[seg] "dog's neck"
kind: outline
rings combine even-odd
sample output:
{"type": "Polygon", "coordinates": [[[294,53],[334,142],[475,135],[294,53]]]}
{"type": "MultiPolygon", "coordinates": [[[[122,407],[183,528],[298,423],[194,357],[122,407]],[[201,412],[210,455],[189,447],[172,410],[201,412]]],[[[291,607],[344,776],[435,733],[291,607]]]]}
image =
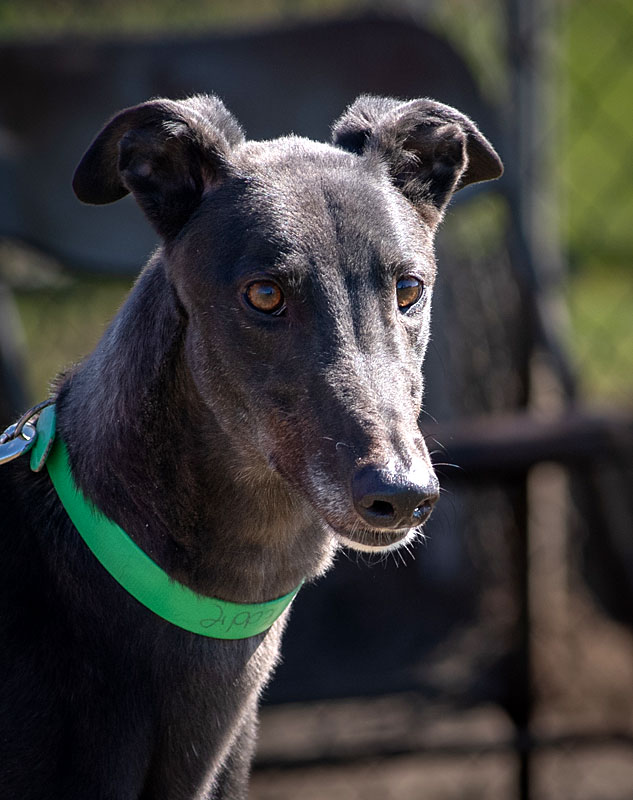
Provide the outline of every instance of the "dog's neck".
{"type": "Polygon", "coordinates": [[[334,547],[331,535],[310,508],[256,454],[237,451],[197,392],[183,353],[186,320],[158,258],[142,274],[134,290],[94,352],[61,383],[58,399],[58,429],[68,446],[75,477],[81,488],[105,514],[121,525],[154,560],[173,577],[203,594],[240,602],[261,602],[287,593],[303,579],[321,573],[330,562],[334,547]]]}

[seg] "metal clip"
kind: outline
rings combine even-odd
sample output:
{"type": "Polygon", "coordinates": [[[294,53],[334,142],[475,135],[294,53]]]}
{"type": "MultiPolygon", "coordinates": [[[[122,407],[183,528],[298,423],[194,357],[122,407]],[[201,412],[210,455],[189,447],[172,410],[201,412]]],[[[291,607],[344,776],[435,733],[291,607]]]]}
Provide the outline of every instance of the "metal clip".
{"type": "Polygon", "coordinates": [[[29,451],[36,441],[37,436],[37,432],[34,426],[30,422],[25,422],[17,434],[18,423],[9,426],[0,437],[0,465],[10,461],[29,451]]]}
{"type": "Polygon", "coordinates": [[[48,398],[25,412],[16,423],[9,426],[0,436],[0,465],[8,462],[31,450],[37,438],[37,431],[35,427],[30,421],[46,407],[55,403],[55,398],[48,398]]]}

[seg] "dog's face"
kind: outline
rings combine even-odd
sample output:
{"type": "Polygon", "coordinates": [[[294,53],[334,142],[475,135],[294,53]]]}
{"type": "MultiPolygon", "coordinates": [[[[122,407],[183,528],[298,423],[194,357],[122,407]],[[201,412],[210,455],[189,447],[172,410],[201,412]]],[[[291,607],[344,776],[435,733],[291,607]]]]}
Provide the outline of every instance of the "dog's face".
{"type": "Polygon", "coordinates": [[[359,156],[304,140],[288,139],[269,144],[247,144],[234,157],[235,173],[206,193],[193,219],[169,250],[172,277],[189,317],[189,362],[202,394],[226,428],[254,445],[267,463],[305,496],[334,530],[351,541],[370,547],[395,543],[426,515],[437,491],[417,422],[422,392],[422,359],[427,341],[434,270],[430,229],[388,179],[382,166],[358,165],[359,156]],[[396,519],[368,511],[364,519],[357,513],[353,482],[355,476],[374,467],[421,488],[421,498],[396,519]],[[416,507],[427,505],[414,519],[410,519],[416,507]]]}
{"type": "Polygon", "coordinates": [[[334,146],[291,137],[265,143],[244,141],[234,120],[215,98],[196,98],[178,103],[155,101],[122,113],[100,134],[78,169],[74,184],[81,199],[105,203],[131,190],[165,241],[165,265],[187,315],[186,357],[194,381],[214,417],[248,457],[248,471],[277,471],[346,544],[361,549],[382,549],[403,543],[428,516],[439,492],[418,422],[422,393],[422,362],[429,336],[430,304],[434,277],[433,234],[452,193],[459,185],[500,175],[499,158],[470,121],[450,108],[426,100],[407,103],[361,97],[334,127],[334,146]]]}

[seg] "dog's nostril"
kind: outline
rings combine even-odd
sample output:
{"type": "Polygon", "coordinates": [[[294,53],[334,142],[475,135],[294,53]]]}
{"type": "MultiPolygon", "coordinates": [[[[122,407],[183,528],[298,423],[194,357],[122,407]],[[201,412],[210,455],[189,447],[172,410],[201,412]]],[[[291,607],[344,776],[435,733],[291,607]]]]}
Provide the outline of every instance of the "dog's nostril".
{"type": "Polygon", "coordinates": [[[433,502],[429,501],[430,502],[426,502],[415,508],[412,517],[416,525],[422,524],[426,520],[430,514],[432,510],[433,506],[433,502]]]}
{"type": "Polygon", "coordinates": [[[437,496],[436,481],[430,473],[423,485],[414,480],[407,474],[393,473],[378,466],[365,465],[352,477],[352,497],[356,511],[361,519],[373,526],[383,528],[397,528],[416,527],[424,523],[429,516],[437,496]]]}
{"type": "Polygon", "coordinates": [[[375,500],[369,505],[365,505],[363,504],[367,511],[378,517],[387,518],[391,518],[395,516],[395,511],[393,505],[390,503],[385,501],[375,500]]]}

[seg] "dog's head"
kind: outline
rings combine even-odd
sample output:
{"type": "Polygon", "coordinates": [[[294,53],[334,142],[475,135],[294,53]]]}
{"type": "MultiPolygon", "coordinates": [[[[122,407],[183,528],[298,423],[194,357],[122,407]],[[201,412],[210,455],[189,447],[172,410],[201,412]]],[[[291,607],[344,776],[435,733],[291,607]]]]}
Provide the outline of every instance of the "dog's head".
{"type": "Polygon", "coordinates": [[[499,177],[503,168],[495,151],[470,120],[450,107],[428,100],[403,101],[361,96],[334,125],[331,146],[292,136],[268,142],[246,141],[237,123],[217,98],[201,96],[178,102],[159,99],[121,112],[99,134],[77,169],[73,186],[79,198],[90,203],[109,203],[131,192],[163,240],[163,263],[187,316],[186,359],[197,388],[214,417],[250,460],[244,471],[276,471],[348,545],[361,549],[382,549],[399,544],[426,520],[438,495],[438,486],[418,424],[422,395],[422,362],[429,337],[430,305],[435,272],[433,234],[454,191],[470,183],[499,177]]]}

